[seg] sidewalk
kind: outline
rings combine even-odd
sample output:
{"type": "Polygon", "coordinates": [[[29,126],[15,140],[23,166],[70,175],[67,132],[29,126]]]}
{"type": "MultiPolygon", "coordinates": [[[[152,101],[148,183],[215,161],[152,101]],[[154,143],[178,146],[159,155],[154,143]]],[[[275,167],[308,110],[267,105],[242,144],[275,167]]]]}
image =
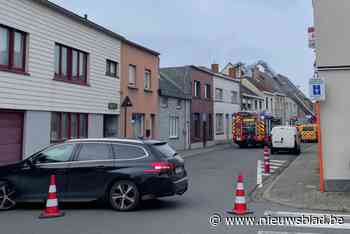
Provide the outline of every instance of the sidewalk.
{"type": "Polygon", "coordinates": [[[345,212],[350,211],[350,193],[329,192],[319,193],[319,171],[317,155],[317,145],[313,145],[312,147],[308,147],[289,167],[270,184],[267,187],[262,196],[267,200],[285,205],[297,208],[334,211],[345,212]]]}
{"type": "Polygon", "coordinates": [[[218,145],[215,145],[210,147],[204,148],[195,149],[191,150],[186,150],[178,151],[179,154],[184,158],[190,157],[194,156],[211,152],[221,150],[232,148],[233,148],[233,145],[231,144],[222,144],[218,145]]]}

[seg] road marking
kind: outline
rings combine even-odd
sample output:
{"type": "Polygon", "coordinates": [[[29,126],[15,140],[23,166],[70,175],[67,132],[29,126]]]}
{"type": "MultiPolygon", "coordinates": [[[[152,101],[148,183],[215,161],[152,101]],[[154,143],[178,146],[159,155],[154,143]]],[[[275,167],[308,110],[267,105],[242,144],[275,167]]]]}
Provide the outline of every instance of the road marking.
{"type": "Polygon", "coordinates": [[[268,231],[258,231],[258,234],[318,234],[316,233],[309,233],[293,232],[284,232],[268,231]]]}
{"type": "MultiPolygon", "coordinates": [[[[264,214],[265,216],[284,217],[294,217],[298,216],[300,217],[304,215],[305,216],[315,216],[313,217],[322,216],[331,216],[331,215],[339,217],[350,217],[350,215],[331,214],[313,213],[308,213],[292,212],[272,211],[265,211],[264,214]]],[[[289,224],[288,226],[292,227],[309,228],[317,228],[336,229],[349,229],[350,231],[350,223],[344,223],[342,224],[293,224],[289,224]]],[[[284,225],[280,224],[277,226],[286,226],[288,225],[284,225]]]]}
{"type": "Polygon", "coordinates": [[[279,163],[277,162],[281,163],[285,163],[287,161],[285,160],[269,160],[272,162],[276,162],[279,163]]]}

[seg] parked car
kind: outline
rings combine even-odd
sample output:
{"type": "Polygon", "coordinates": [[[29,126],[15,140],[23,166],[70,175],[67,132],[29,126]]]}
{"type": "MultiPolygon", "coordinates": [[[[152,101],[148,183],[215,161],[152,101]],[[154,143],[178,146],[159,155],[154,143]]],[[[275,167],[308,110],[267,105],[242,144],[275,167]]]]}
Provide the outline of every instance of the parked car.
{"type": "Polygon", "coordinates": [[[298,155],[301,153],[300,138],[300,134],[297,128],[292,126],[277,126],[272,129],[272,131],[271,154],[273,154],[280,151],[285,151],[287,150],[292,152],[293,154],[298,155]]]}
{"type": "Polygon", "coordinates": [[[23,161],[9,165],[0,166],[0,210],[7,210],[15,207],[17,202],[44,202],[47,196],[50,175],[56,175],[56,183],[59,201],[84,201],[103,200],[108,202],[114,210],[125,211],[135,209],[143,198],[150,197],[154,198],[167,196],[182,195],[188,189],[188,182],[187,173],[184,166],[184,161],[166,142],[119,139],[87,139],[83,140],[70,140],[60,144],[50,146],[36,153],[23,161]]]}

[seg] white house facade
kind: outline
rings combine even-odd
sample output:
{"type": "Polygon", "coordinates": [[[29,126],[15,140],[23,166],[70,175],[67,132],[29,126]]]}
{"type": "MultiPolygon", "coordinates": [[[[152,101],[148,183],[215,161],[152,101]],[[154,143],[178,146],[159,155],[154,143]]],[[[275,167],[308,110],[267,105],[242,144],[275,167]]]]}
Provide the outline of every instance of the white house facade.
{"type": "Polygon", "coordinates": [[[219,74],[213,74],[214,96],[214,140],[218,143],[232,141],[232,121],[235,113],[241,111],[240,88],[240,81],[232,77],[227,76],[219,74]]]}
{"type": "Polygon", "coordinates": [[[70,138],[99,137],[115,135],[118,131],[117,127],[120,105],[120,82],[119,77],[120,51],[122,37],[88,20],[47,1],[40,1],[0,0],[0,140],[0,162],[13,161],[28,156],[38,149],[51,143],[70,138]]]}

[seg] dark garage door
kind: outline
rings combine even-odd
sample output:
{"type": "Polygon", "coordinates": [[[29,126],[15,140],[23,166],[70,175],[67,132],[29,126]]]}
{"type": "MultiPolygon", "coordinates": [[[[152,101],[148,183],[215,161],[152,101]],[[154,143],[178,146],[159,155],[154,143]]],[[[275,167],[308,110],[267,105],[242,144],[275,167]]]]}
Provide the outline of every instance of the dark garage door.
{"type": "Polygon", "coordinates": [[[10,162],[21,160],[22,156],[22,142],[23,120],[23,113],[19,112],[12,112],[0,111],[0,164],[10,162]]]}

